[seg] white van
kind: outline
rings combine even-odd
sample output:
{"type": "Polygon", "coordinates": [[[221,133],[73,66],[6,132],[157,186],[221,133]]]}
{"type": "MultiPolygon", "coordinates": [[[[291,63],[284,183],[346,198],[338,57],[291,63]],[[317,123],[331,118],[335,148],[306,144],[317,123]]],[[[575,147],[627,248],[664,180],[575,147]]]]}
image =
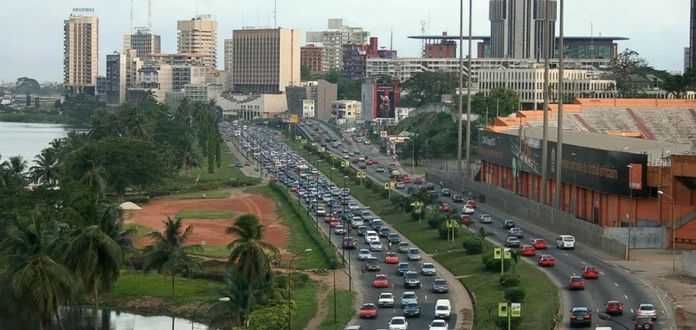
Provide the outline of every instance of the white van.
{"type": "Polygon", "coordinates": [[[556,244],[557,248],[562,249],[574,249],[575,247],[575,243],[576,241],[574,236],[570,235],[560,235],[560,236],[556,238],[556,244]]]}
{"type": "Polygon", "coordinates": [[[451,311],[451,307],[450,300],[448,299],[438,299],[436,302],[435,308],[435,312],[434,313],[436,318],[440,318],[447,319],[450,317],[451,311]]]}

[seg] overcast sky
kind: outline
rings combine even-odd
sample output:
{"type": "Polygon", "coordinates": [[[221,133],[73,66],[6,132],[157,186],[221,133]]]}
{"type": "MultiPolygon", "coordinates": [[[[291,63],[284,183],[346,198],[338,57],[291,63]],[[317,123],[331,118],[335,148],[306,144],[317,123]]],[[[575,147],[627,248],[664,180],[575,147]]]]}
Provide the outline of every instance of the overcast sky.
{"type": "MultiPolygon", "coordinates": [[[[28,76],[43,81],[62,81],[63,37],[63,21],[74,7],[93,7],[100,18],[100,75],[104,75],[105,55],[121,48],[122,34],[129,31],[130,0],[4,0],[0,12],[0,30],[4,36],[0,51],[0,81],[12,81],[21,76],[28,76]]],[[[593,25],[595,35],[630,37],[630,41],[620,43],[620,48],[631,48],[636,50],[654,66],[672,71],[681,71],[683,64],[683,47],[688,46],[689,0],[566,0],[566,36],[589,35],[593,25]]],[[[420,20],[430,21],[427,33],[438,34],[447,30],[451,36],[457,34],[459,29],[458,12],[459,2],[455,0],[278,0],[278,25],[308,31],[323,29],[329,17],[342,17],[347,25],[364,27],[374,36],[380,37],[382,45],[389,46],[390,31],[393,31],[393,45],[401,57],[420,55],[420,42],[405,38],[409,35],[420,34],[420,20]]],[[[223,40],[230,37],[234,29],[246,26],[273,26],[273,0],[152,0],[153,30],[162,36],[162,52],[176,52],[176,20],[189,18],[197,14],[212,14],[219,24],[218,66],[222,68],[223,40]]],[[[488,35],[490,30],[488,18],[488,0],[474,0],[474,35],[488,35]]],[[[133,0],[135,4],[135,26],[144,26],[147,22],[147,0],[133,0]]]]}

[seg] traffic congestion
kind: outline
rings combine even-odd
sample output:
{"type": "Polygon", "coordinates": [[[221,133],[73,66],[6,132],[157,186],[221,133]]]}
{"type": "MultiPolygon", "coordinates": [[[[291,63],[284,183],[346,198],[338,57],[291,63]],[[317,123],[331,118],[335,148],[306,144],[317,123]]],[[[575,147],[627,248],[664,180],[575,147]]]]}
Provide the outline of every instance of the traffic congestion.
{"type": "Polygon", "coordinates": [[[319,145],[326,148],[336,155],[349,161],[355,168],[366,172],[369,177],[380,182],[394,182],[396,190],[403,195],[409,195],[422,188],[428,189],[434,197],[434,206],[440,211],[458,219],[472,231],[486,230],[490,240],[504,247],[518,251],[523,258],[535,264],[548,274],[561,289],[563,323],[568,327],[589,328],[603,326],[618,326],[634,329],[668,329],[672,327],[665,313],[665,304],[652,293],[650,288],[626,270],[607,262],[593,250],[585,247],[579,248],[574,236],[564,233],[560,235],[527,223],[522,219],[512,219],[492,209],[478,207],[475,194],[465,191],[454,191],[440,183],[428,183],[423,177],[411,177],[406,174],[395,159],[384,156],[364,137],[354,134],[337,135],[320,122],[312,121],[301,124],[301,129],[319,145]]]}
{"type": "Polygon", "coordinates": [[[361,292],[357,320],[346,327],[351,330],[378,329],[400,330],[411,329],[430,329],[435,330],[454,329],[457,321],[454,303],[449,297],[450,283],[439,275],[441,267],[422,254],[420,250],[382,220],[368,208],[351,196],[350,190],[332,182],[304,159],[288,148],[276,131],[265,128],[224,123],[222,129],[225,138],[237,144],[241,152],[266,176],[271,177],[290,191],[312,216],[318,228],[325,232],[341,256],[351,280],[361,292]]]}

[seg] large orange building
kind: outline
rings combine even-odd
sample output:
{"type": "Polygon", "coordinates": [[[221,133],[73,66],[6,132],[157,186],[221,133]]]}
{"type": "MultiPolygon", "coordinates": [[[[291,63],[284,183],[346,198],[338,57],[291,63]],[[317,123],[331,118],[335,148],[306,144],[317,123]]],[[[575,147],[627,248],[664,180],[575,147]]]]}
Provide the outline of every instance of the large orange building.
{"type": "MultiPolygon", "coordinates": [[[[564,136],[561,208],[577,217],[607,227],[630,226],[663,226],[669,230],[676,228],[675,238],[679,247],[696,248],[696,101],[685,100],[625,99],[578,99],[575,103],[564,106],[564,136]]],[[[544,199],[541,195],[541,168],[543,111],[521,111],[509,117],[498,117],[481,136],[480,150],[482,159],[481,181],[508,189],[528,198],[551,205],[555,187],[553,179],[548,182],[548,196],[544,199]]],[[[548,171],[550,180],[555,177],[557,105],[551,105],[549,116],[549,154],[548,171]]]]}

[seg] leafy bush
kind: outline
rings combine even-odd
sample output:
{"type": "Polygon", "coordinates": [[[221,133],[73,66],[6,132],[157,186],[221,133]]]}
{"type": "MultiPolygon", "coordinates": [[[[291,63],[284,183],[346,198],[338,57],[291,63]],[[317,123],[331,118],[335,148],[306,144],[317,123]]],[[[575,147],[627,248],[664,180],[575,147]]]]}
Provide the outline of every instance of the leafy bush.
{"type": "Polygon", "coordinates": [[[519,287],[510,287],[505,289],[504,294],[506,301],[512,302],[519,303],[523,302],[526,296],[526,293],[523,288],[519,287]]]}
{"type": "Polygon", "coordinates": [[[473,255],[480,254],[483,252],[483,244],[481,240],[477,238],[468,238],[463,241],[462,245],[465,250],[466,250],[467,254],[473,255]]]}
{"type": "MultiPolygon", "coordinates": [[[[485,270],[492,272],[500,272],[500,267],[501,261],[499,260],[494,259],[493,255],[491,253],[487,253],[482,255],[482,262],[485,270]]],[[[510,270],[511,263],[510,259],[506,259],[504,262],[504,266],[505,270],[506,271],[510,270]]]]}
{"type": "Polygon", "coordinates": [[[441,217],[430,215],[432,216],[428,216],[427,219],[428,224],[432,229],[439,228],[440,224],[444,221],[443,220],[441,217]]]}
{"type": "Polygon", "coordinates": [[[506,288],[515,287],[519,286],[520,282],[520,276],[516,274],[502,274],[504,275],[500,277],[499,282],[501,286],[506,288]]]}

